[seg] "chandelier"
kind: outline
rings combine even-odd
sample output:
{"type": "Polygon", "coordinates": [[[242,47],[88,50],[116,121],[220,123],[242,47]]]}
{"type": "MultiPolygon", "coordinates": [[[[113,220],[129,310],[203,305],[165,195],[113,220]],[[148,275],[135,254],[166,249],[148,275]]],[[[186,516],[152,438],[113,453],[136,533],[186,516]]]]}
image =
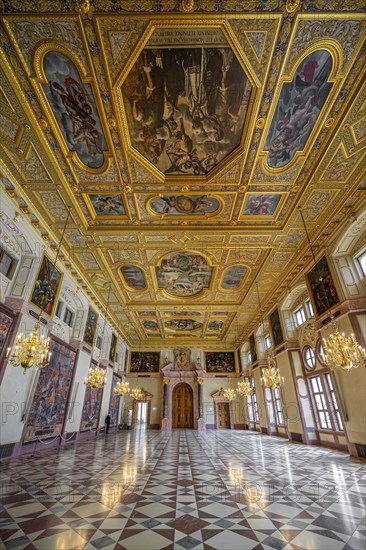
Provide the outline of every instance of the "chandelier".
{"type": "MultiPolygon", "coordinates": [[[[44,300],[33,331],[30,336],[20,333],[17,337],[14,350],[9,360],[9,364],[16,367],[20,366],[24,369],[24,373],[29,369],[33,367],[40,368],[48,367],[51,356],[50,345],[50,337],[40,334],[40,323],[43,311],[43,306],[48,300],[44,300]]],[[[51,266],[49,280],[51,281],[55,273],[56,267],[64,236],[68,221],[71,214],[71,206],[68,206],[68,211],[59,243],[57,249],[54,262],[51,266]]],[[[10,356],[11,348],[8,348],[6,357],[10,356]]]]}
{"type": "Polygon", "coordinates": [[[135,388],[130,391],[130,394],[133,400],[141,400],[143,396],[140,388],[135,388]]]}
{"type": "Polygon", "coordinates": [[[268,360],[268,368],[263,369],[262,373],[261,382],[267,387],[273,390],[282,385],[285,379],[281,376],[274,357],[269,355],[268,360]]]}
{"type": "Polygon", "coordinates": [[[125,382],[123,379],[122,381],[117,383],[115,388],[114,391],[114,392],[120,396],[124,396],[129,394],[130,393],[129,382],[125,382]]]}
{"type": "MultiPolygon", "coordinates": [[[[274,389],[278,387],[284,382],[284,378],[280,376],[280,373],[276,363],[276,360],[273,354],[268,352],[268,347],[267,350],[267,359],[268,367],[263,369],[262,372],[261,382],[267,387],[271,389],[274,389]]],[[[264,324],[260,296],[258,288],[258,282],[256,282],[257,288],[257,293],[259,305],[260,314],[262,326],[262,339],[264,343],[264,324]]]]}
{"type": "Polygon", "coordinates": [[[347,336],[343,333],[341,334],[333,320],[333,315],[331,317],[333,333],[326,338],[322,338],[322,342],[324,354],[324,362],[329,369],[333,370],[339,367],[344,370],[349,371],[353,368],[357,368],[364,365],[366,356],[365,351],[357,342],[353,334],[347,336]]]}
{"type": "MultiPolygon", "coordinates": [[[[339,332],[329,305],[329,300],[326,292],[323,278],[319,276],[319,281],[326,304],[330,315],[332,332],[328,337],[321,337],[324,351],[324,365],[331,370],[337,369],[338,367],[344,370],[349,371],[354,368],[365,365],[366,357],[366,353],[356,340],[354,334],[346,335],[339,332]]],[[[307,239],[312,255],[315,267],[316,265],[316,259],[304,218],[301,207],[299,207],[300,216],[304,227],[307,239]]]]}
{"type": "Polygon", "coordinates": [[[98,365],[94,369],[91,367],[88,372],[88,376],[84,378],[84,384],[92,388],[101,388],[105,386],[107,382],[106,370],[102,368],[98,365]]]}
{"type": "Polygon", "coordinates": [[[234,389],[229,388],[224,390],[224,396],[228,401],[232,401],[236,398],[236,394],[234,389]]]}
{"type": "MultiPolygon", "coordinates": [[[[48,365],[51,355],[49,348],[50,338],[39,334],[40,325],[38,321],[34,326],[34,330],[30,336],[20,333],[17,338],[14,351],[9,360],[9,364],[13,366],[21,366],[24,370],[24,374],[27,369],[34,367],[44,368],[48,365]]],[[[10,353],[10,348],[8,348],[7,355],[10,353]]]]}
{"type": "Polygon", "coordinates": [[[238,383],[236,391],[238,394],[244,397],[246,397],[252,392],[252,388],[250,385],[249,381],[242,381],[238,383]]]}
{"type": "MultiPolygon", "coordinates": [[[[107,382],[106,371],[100,367],[100,362],[99,360],[95,368],[91,367],[90,366],[88,376],[84,378],[84,385],[94,388],[101,388],[105,386],[107,382]]],[[[110,297],[111,288],[111,284],[110,282],[104,317],[104,322],[101,341],[102,341],[101,347],[103,347],[104,338],[107,318],[107,314],[110,297]]]]}

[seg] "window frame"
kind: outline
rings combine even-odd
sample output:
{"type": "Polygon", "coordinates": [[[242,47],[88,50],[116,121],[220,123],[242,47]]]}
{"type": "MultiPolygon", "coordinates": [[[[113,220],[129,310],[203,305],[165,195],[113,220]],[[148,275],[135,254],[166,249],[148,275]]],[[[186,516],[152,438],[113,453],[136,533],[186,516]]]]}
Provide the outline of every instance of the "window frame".
{"type": "Polygon", "coordinates": [[[366,249],[364,249],[356,255],[355,256],[355,262],[359,271],[360,275],[361,275],[362,279],[366,277],[366,249]],[[365,260],[365,268],[363,267],[362,260],[365,260]]]}
{"type": "Polygon", "coordinates": [[[73,323],[75,315],[75,312],[66,305],[65,308],[65,310],[63,316],[63,322],[71,328],[73,327],[73,323]],[[69,319],[70,317],[70,321],[69,319]]]}
{"type": "Polygon", "coordinates": [[[316,362],[317,356],[316,358],[316,353],[313,349],[309,344],[307,344],[303,347],[302,352],[302,358],[304,367],[307,372],[311,372],[315,370],[316,366],[316,362]],[[309,352],[309,350],[312,354],[312,363],[310,366],[307,360],[307,352],[309,352]]]}
{"type": "Polygon", "coordinates": [[[295,326],[298,327],[302,326],[306,321],[307,319],[305,311],[305,308],[303,304],[302,304],[293,310],[293,314],[295,322],[295,326]],[[300,323],[299,324],[297,315],[300,314],[301,311],[301,314],[302,322],[300,323]]]}
{"type": "Polygon", "coordinates": [[[341,410],[333,384],[330,372],[318,372],[315,374],[308,377],[310,393],[313,406],[314,415],[318,432],[321,432],[345,435],[345,426],[341,410]],[[317,380],[318,389],[321,388],[321,391],[315,392],[313,380],[317,380]],[[320,396],[322,407],[318,407],[317,396],[320,396]],[[321,422],[323,418],[326,422],[321,422]]]}
{"type": "Polygon", "coordinates": [[[10,260],[10,264],[7,267],[6,272],[4,272],[0,270],[0,274],[7,278],[10,282],[13,278],[16,268],[18,261],[13,255],[9,253],[7,249],[0,245],[0,267],[4,257],[8,258],[10,260]]]}
{"type": "Polygon", "coordinates": [[[258,427],[260,422],[259,415],[257,399],[254,382],[254,376],[248,377],[248,376],[243,378],[248,381],[253,391],[247,396],[246,402],[248,418],[248,424],[254,425],[254,427],[258,427]]]}

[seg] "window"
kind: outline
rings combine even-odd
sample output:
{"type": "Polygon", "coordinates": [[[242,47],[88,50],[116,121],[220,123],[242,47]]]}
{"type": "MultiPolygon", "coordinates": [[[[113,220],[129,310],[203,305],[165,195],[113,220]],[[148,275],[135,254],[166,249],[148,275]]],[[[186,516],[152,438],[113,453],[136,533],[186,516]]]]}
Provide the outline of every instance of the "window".
{"type": "Polygon", "coordinates": [[[0,273],[2,274],[9,279],[11,279],[14,273],[16,264],[16,260],[11,256],[1,247],[0,248],[0,273]]]}
{"type": "Polygon", "coordinates": [[[310,299],[306,299],[308,300],[305,300],[305,304],[307,316],[309,318],[314,316],[314,314],[312,306],[310,299]]]}
{"type": "Polygon", "coordinates": [[[322,382],[320,376],[316,376],[311,378],[310,379],[311,385],[313,393],[316,409],[318,414],[319,422],[319,427],[322,429],[326,429],[331,430],[332,428],[330,420],[330,417],[324,393],[322,382]]]}
{"type": "Polygon", "coordinates": [[[272,397],[274,405],[275,414],[277,425],[284,425],[284,419],[283,414],[281,397],[280,390],[279,388],[275,388],[272,392],[272,397]]]}
{"type": "Polygon", "coordinates": [[[366,250],[362,252],[356,259],[363,275],[365,278],[366,276],[366,250]]]}
{"type": "Polygon", "coordinates": [[[269,334],[267,334],[266,336],[265,334],[264,341],[265,348],[267,351],[270,347],[271,349],[272,341],[271,343],[271,338],[269,334]]]}
{"type": "Polygon", "coordinates": [[[252,362],[252,359],[251,354],[248,350],[247,355],[247,362],[250,363],[252,362]]]}
{"type": "Polygon", "coordinates": [[[315,405],[318,417],[318,424],[319,429],[324,429],[334,431],[344,431],[344,427],[335,391],[330,373],[326,373],[310,378],[312,392],[314,397],[315,405]]]}
{"type": "Polygon", "coordinates": [[[55,315],[59,318],[61,319],[61,316],[63,307],[63,303],[60,299],[57,304],[55,315]]]}
{"type": "Polygon", "coordinates": [[[325,374],[325,378],[328,384],[330,396],[331,403],[333,410],[334,414],[333,417],[336,422],[335,421],[336,427],[341,431],[345,430],[344,429],[343,422],[340,414],[339,407],[335,393],[330,373],[326,373],[328,374],[325,374]]]}
{"type": "Polygon", "coordinates": [[[301,306],[295,310],[294,313],[295,322],[296,326],[299,326],[303,324],[306,320],[304,308],[305,307],[301,306]]]}
{"type": "Polygon", "coordinates": [[[102,339],[100,335],[98,335],[96,339],[96,344],[95,344],[97,349],[101,350],[102,344],[102,339]]]}
{"type": "Polygon", "coordinates": [[[325,365],[325,356],[324,349],[322,345],[321,340],[319,339],[316,344],[316,356],[319,362],[323,365],[325,365]]]}
{"type": "Polygon", "coordinates": [[[303,352],[302,352],[304,364],[305,368],[310,371],[314,369],[316,364],[315,355],[314,350],[308,345],[303,348],[303,352]]]}
{"type": "Polygon", "coordinates": [[[247,397],[247,406],[248,418],[249,422],[256,423],[260,424],[259,423],[259,419],[258,408],[255,390],[254,385],[254,381],[253,377],[248,378],[246,376],[245,380],[250,382],[251,388],[252,386],[252,391],[247,397]]]}
{"type": "Polygon", "coordinates": [[[74,314],[70,309],[66,307],[65,310],[65,312],[63,320],[68,326],[72,327],[73,320],[74,314]]]}

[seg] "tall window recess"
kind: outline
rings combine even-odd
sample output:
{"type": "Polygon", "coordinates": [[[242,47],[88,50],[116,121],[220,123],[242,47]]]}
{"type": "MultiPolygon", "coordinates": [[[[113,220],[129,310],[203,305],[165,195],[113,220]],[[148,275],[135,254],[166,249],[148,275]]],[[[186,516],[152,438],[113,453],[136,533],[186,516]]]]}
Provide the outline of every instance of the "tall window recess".
{"type": "Polygon", "coordinates": [[[275,415],[275,418],[277,426],[285,426],[283,411],[281,392],[280,388],[276,387],[275,389],[271,390],[272,394],[272,399],[273,407],[275,415]]]}
{"type": "Polygon", "coordinates": [[[249,423],[254,424],[259,424],[260,420],[259,419],[257,400],[255,390],[253,377],[245,377],[245,380],[249,382],[252,388],[252,392],[248,395],[246,400],[247,406],[247,410],[249,423]]]}
{"type": "Polygon", "coordinates": [[[314,409],[318,430],[323,431],[340,432],[344,432],[344,424],[341,415],[339,405],[334,388],[330,373],[320,373],[319,375],[309,377],[311,393],[313,399],[314,409]]]}

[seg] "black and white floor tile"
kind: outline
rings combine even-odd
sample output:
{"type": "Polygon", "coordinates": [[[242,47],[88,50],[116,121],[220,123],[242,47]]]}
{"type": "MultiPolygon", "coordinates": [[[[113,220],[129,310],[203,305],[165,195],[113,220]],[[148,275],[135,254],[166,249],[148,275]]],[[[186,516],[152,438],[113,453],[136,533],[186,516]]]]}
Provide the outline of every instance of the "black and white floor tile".
{"type": "Polygon", "coordinates": [[[351,460],[347,454],[322,448],[291,444],[286,440],[243,431],[209,431],[205,434],[190,430],[175,430],[171,433],[138,430],[113,433],[72,446],[50,450],[3,462],[1,466],[0,548],[8,550],[99,550],[104,549],[125,550],[247,550],[271,549],[362,550],[366,547],[365,503],[366,481],[366,465],[351,460]]]}

